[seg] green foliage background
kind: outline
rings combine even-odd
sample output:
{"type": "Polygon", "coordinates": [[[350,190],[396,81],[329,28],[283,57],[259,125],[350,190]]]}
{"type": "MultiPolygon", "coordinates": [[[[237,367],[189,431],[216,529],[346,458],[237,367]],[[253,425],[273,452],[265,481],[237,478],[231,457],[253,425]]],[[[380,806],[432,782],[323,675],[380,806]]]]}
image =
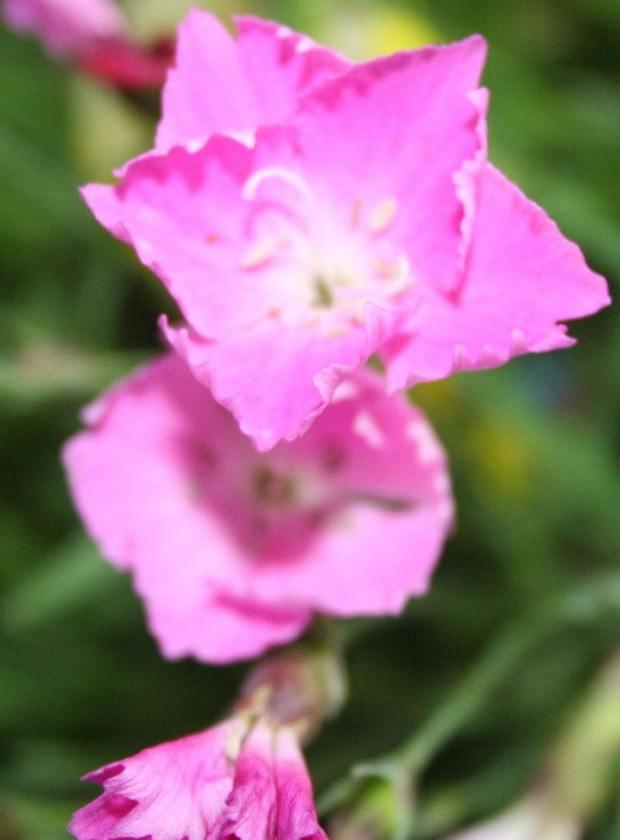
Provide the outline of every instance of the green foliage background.
{"type": "MultiPolygon", "coordinates": [[[[0,546],[0,839],[57,840],[71,813],[95,792],[76,780],[90,768],[212,723],[225,712],[246,669],[163,662],[145,629],[141,607],[128,581],[104,564],[83,532],[70,503],[59,459],[61,442],[78,428],[78,409],[109,383],[158,350],[155,316],[169,305],[155,280],[138,265],[131,252],[100,229],[76,195],[79,182],[107,177],[111,167],[148,146],[153,121],[147,110],[50,61],[35,42],[0,29],[0,253],[2,280],[0,347],[0,546]]],[[[402,619],[357,623],[346,633],[351,700],[308,750],[318,793],[326,790],[354,763],[391,750],[412,736],[453,693],[499,637],[523,642],[523,656],[499,645],[499,676],[485,692],[472,682],[470,703],[451,736],[440,740],[421,784],[417,837],[435,837],[510,805],[537,775],[566,720],[604,661],[620,648],[620,491],[618,422],[620,413],[620,314],[615,306],[572,329],[581,341],[574,350],[516,360],[499,371],[466,375],[415,390],[450,452],[460,522],[427,598],[412,603],[402,619]]],[[[491,156],[583,246],[591,265],[609,277],[614,295],[620,274],[620,5],[604,0],[421,0],[404,4],[267,0],[216,11],[246,11],[279,19],[343,49],[366,56],[432,38],[446,42],[479,30],[491,43],[485,82],[491,89],[491,156]]],[[[588,812],[588,840],[620,839],[620,756],[602,777],[588,812]]],[[[140,38],[180,16],[187,2],[138,0],[128,9],[140,38]]]]}

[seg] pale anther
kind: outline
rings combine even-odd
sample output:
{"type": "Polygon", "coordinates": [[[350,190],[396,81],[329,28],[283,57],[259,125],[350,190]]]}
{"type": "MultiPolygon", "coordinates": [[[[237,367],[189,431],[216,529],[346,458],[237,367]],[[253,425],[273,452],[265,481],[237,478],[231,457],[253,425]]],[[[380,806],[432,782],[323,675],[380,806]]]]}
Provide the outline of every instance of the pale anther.
{"type": "Polygon", "coordinates": [[[392,198],[388,198],[382,202],[375,208],[370,217],[369,224],[371,231],[375,233],[380,233],[386,230],[392,221],[396,213],[398,205],[396,200],[392,198]]]}
{"type": "Polygon", "coordinates": [[[241,261],[241,267],[244,269],[252,269],[260,267],[270,260],[282,244],[282,241],[277,239],[271,239],[255,244],[246,252],[241,261]]]}
{"type": "Polygon", "coordinates": [[[384,292],[391,295],[395,295],[404,291],[414,285],[414,279],[409,271],[409,264],[405,257],[401,256],[398,260],[394,261],[384,260],[377,260],[374,265],[374,270],[377,277],[381,282],[384,292]]]}

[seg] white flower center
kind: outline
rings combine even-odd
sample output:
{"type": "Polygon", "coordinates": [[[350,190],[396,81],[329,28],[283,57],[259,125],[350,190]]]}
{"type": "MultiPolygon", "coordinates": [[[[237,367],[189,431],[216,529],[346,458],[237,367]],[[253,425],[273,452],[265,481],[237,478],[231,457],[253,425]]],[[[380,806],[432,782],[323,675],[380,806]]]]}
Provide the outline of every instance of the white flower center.
{"type": "Polygon", "coordinates": [[[363,305],[370,300],[384,304],[411,287],[413,282],[408,261],[403,251],[391,242],[389,234],[398,213],[398,201],[390,196],[374,202],[355,201],[347,217],[339,219],[324,211],[315,192],[298,172],[280,166],[267,166],[253,173],[244,184],[241,196],[251,204],[249,219],[249,247],[240,260],[240,267],[247,271],[277,272],[291,305],[283,310],[278,307],[278,316],[291,316],[303,326],[322,326],[326,336],[338,336],[352,324],[363,323],[363,305]]]}

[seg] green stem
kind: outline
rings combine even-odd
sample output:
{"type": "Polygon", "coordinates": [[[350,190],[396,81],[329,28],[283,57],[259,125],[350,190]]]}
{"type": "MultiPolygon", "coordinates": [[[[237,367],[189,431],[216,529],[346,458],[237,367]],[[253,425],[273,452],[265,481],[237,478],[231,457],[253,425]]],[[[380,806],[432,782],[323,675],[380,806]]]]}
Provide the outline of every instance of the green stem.
{"type": "Polygon", "coordinates": [[[527,653],[553,632],[564,625],[591,623],[609,611],[620,611],[620,573],[613,573],[584,585],[577,590],[561,596],[551,607],[547,606],[532,617],[521,619],[491,643],[476,666],[465,677],[454,693],[434,712],[423,726],[396,754],[397,761],[409,770],[419,774],[424,770],[443,746],[486,706],[493,695],[527,653]]]}
{"type": "Polygon", "coordinates": [[[393,772],[420,776],[441,749],[473,718],[489,703],[493,695],[527,654],[547,637],[565,625],[590,625],[609,613],[616,619],[620,619],[620,573],[612,573],[580,585],[578,589],[563,594],[551,605],[513,624],[491,643],[479,661],[442,705],[428,718],[426,722],[398,751],[353,769],[349,777],[339,781],[322,796],[318,803],[321,812],[326,813],[336,808],[356,791],[358,777],[372,775],[385,776],[387,767],[393,772]]]}

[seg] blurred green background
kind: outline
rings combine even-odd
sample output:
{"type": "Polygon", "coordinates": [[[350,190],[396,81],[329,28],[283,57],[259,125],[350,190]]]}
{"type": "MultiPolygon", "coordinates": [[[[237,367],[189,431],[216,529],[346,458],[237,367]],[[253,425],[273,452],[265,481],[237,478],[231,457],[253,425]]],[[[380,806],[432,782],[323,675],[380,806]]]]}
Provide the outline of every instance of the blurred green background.
{"type": "MultiPolygon", "coordinates": [[[[128,580],[105,565],[83,533],[70,502],[59,460],[61,442],[78,429],[78,408],[160,346],[154,317],[169,305],[156,282],[127,249],[101,230],[77,196],[77,184],[109,177],[110,168],[148,147],[154,124],[149,108],[51,61],[36,42],[0,28],[0,247],[2,279],[0,346],[0,523],[0,840],[57,840],[73,810],[96,793],[77,777],[101,764],[210,724],[228,708],[246,668],[212,668],[160,660],[128,580]]],[[[561,732],[604,663],[620,649],[620,437],[620,311],[613,307],[571,330],[581,340],[574,350],[516,360],[505,368],[417,388],[413,397],[427,409],[450,453],[460,517],[429,597],[411,604],[402,620],[358,622],[346,633],[351,698],[341,716],[326,727],[307,752],[319,795],[333,785],[353,763],[393,750],[443,708],[450,723],[436,744],[419,788],[416,837],[439,837],[511,805],[540,775],[561,732]]],[[[620,278],[620,4],[605,0],[418,0],[402,3],[276,1],[208,5],[220,14],[243,11],[278,19],[358,58],[482,32],[491,44],[484,82],[491,88],[491,157],[583,247],[592,267],[609,277],[613,295],[620,278]]],[[[587,840],[620,839],[620,759],[618,726],[601,720],[598,732],[608,749],[586,803],[567,802],[565,807],[583,809],[587,840]]],[[[147,40],[170,30],[189,4],[181,0],[136,0],[124,4],[137,37],[147,40]]],[[[568,771],[577,780],[590,771],[572,757],[568,771]]]]}

